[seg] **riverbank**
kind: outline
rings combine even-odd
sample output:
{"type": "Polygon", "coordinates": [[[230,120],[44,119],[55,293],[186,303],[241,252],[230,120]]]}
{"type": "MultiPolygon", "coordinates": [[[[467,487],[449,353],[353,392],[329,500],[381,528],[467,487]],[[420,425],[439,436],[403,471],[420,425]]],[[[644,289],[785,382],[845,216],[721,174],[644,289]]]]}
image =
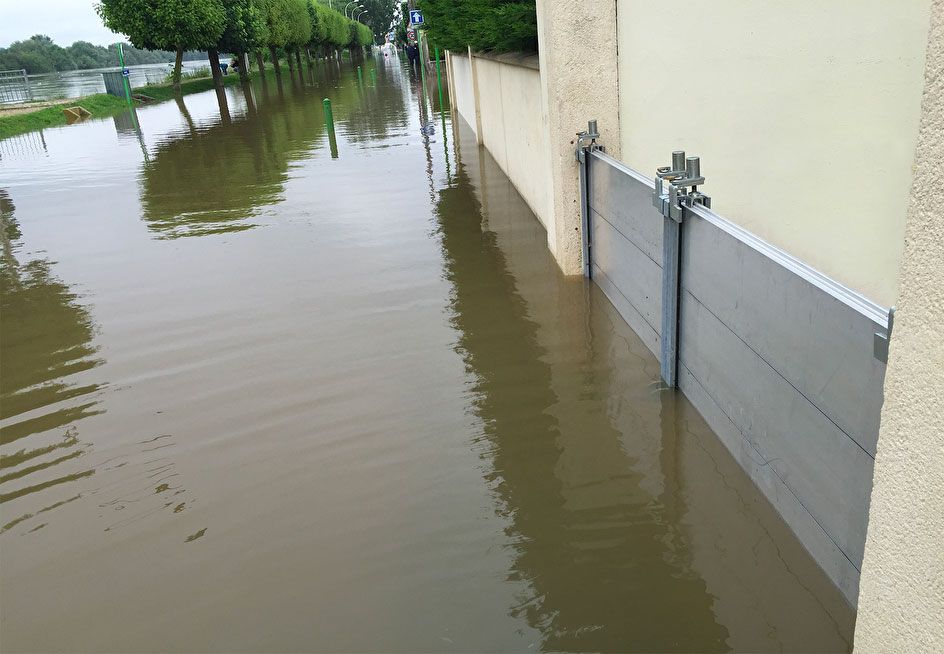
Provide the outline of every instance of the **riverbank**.
{"type": "MultiPolygon", "coordinates": [[[[69,107],[80,106],[95,117],[105,117],[121,112],[128,107],[125,99],[103,93],[63,101],[38,103],[35,109],[28,106],[18,105],[9,109],[0,109],[0,140],[39,129],[66,125],[68,121],[62,109],[69,107]]],[[[173,84],[155,84],[132,89],[135,96],[147,96],[147,102],[168,100],[174,97],[173,84]]],[[[185,95],[213,89],[213,79],[209,76],[201,78],[182,81],[180,94],[185,95]]],[[[230,74],[223,77],[225,87],[239,83],[239,75],[230,74]]],[[[272,69],[267,66],[267,72],[272,69]]]]}

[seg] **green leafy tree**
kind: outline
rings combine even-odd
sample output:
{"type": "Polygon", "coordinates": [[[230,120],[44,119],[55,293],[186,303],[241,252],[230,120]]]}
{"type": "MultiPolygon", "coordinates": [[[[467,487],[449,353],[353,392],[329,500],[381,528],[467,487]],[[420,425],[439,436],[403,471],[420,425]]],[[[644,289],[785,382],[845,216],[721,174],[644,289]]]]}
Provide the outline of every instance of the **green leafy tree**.
{"type": "MultiPolygon", "coordinates": [[[[268,48],[271,56],[276,75],[281,75],[277,50],[288,44],[294,33],[290,24],[292,10],[292,0],[261,0],[258,6],[263,15],[266,26],[266,42],[259,44],[268,48]]],[[[261,65],[261,56],[258,57],[261,65]]]]}
{"type": "Polygon", "coordinates": [[[15,42],[8,48],[0,50],[0,66],[4,69],[26,69],[28,74],[35,74],[75,69],[76,65],[68,50],[62,48],[54,43],[51,38],[45,35],[34,35],[30,39],[15,42]]]}
{"type": "Polygon", "coordinates": [[[180,89],[180,70],[184,50],[209,48],[218,43],[225,25],[226,13],[221,0],[101,0],[95,7],[106,27],[116,32],[125,34],[136,47],[153,50],[158,49],[174,49],[176,53],[173,77],[175,90],[180,89]]]}
{"type": "Polygon", "coordinates": [[[359,16],[359,19],[368,26],[377,40],[383,41],[385,35],[390,32],[393,25],[394,12],[397,6],[397,0],[360,0],[366,10],[365,14],[359,16]]]}
{"type": "MultiPolygon", "coordinates": [[[[223,0],[224,8],[226,13],[224,30],[215,49],[219,52],[234,53],[240,61],[239,72],[240,78],[244,80],[248,79],[249,75],[245,54],[254,49],[265,40],[266,28],[264,18],[253,0],[223,0]]],[[[223,80],[219,77],[220,86],[223,80]]]]}
{"type": "Polygon", "coordinates": [[[284,45],[287,52],[287,58],[291,69],[291,57],[293,52],[299,65],[301,65],[299,50],[308,44],[311,38],[311,22],[308,12],[306,0],[289,0],[286,4],[288,31],[288,37],[284,45]]]}
{"type": "Polygon", "coordinates": [[[479,51],[505,52],[509,51],[536,52],[538,48],[535,0],[417,0],[417,6],[423,11],[426,22],[425,28],[432,43],[444,48],[457,51],[465,50],[467,46],[479,51]]]}

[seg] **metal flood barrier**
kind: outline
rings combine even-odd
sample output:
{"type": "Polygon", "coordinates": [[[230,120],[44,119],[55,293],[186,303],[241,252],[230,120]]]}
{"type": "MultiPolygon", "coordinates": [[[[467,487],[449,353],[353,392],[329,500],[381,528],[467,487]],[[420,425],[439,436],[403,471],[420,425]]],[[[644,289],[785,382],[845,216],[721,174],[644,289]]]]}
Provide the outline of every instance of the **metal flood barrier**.
{"type": "Polygon", "coordinates": [[[674,152],[671,166],[658,169],[655,181],[606,155],[593,121],[579,139],[577,153],[581,174],[584,270],[658,358],[666,386],[679,386],[852,605],[856,604],[866,531],[892,313],[710,210],[710,199],[697,190],[704,182],[697,159],[674,152]]]}
{"type": "Polygon", "coordinates": [[[32,100],[32,93],[27,74],[25,69],[7,70],[0,71],[0,104],[6,103],[26,102],[32,100]]]}

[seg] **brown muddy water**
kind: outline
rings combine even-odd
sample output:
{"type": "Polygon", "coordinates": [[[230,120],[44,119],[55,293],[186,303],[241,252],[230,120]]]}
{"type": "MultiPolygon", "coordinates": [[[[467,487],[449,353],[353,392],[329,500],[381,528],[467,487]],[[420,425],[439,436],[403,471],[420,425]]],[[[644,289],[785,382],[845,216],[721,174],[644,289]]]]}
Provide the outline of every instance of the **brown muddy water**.
{"type": "Polygon", "coordinates": [[[0,645],[3,651],[849,651],[855,616],[686,400],[659,387],[657,362],[594,286],[558,275],[541,226],[466,124],[424,101],[418,79],[395,59],[366,60],[365,71],[376,68],[377,86],[360,88],[350,63],[225,91],[225,112],[212,92],[0,142],[0,202],[3,218],[2,302],[0,306],[2,469],[0,473],[0,645]],[[333,99],[337,138],[326,136],[322,98],[333,99]]]}

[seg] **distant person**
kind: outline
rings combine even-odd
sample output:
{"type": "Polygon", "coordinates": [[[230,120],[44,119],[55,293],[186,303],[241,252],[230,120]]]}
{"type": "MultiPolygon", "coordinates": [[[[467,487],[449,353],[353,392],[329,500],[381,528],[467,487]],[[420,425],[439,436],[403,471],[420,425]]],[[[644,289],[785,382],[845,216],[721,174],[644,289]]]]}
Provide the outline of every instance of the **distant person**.
{"type": "Polygon", "coordinates": [[[407,56],[411,67],[417,64],[419,60],[419,49],[417,45],[412,43],[407,46],[406,51],[407,56]]]}

